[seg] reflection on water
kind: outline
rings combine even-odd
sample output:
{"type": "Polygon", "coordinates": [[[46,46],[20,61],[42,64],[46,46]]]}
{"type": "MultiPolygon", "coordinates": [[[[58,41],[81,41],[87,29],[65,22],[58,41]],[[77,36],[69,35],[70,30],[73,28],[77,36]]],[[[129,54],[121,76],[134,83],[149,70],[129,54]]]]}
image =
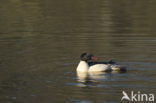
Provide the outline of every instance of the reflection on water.
{"type": "Polygon", "coordinates": [[[77,72],[77,78],[79,82],[86,82],[96,80],[101,80],[99,79],[105,80],[109,80],[110,78],[110,76],[111,74],[107,72],[103,72],[93,73],[94,72],[87,73],[77,72]]]}
{"type": "Polygon", "coordinates": [[[156,74],[155,76],[156,68],[156,28],[155,30],[156,25],[155,21],[156,15],[154,11],[156,10],[155,4],[156,0],[139,0],[135,1],[129,0],[87,0],[83,1],[65,0],[64,1],[54,0],[2,0],[0,4],[0,63],[0,102],[5,103],[65,103],[63,102],[72,103],[119,103],[120,101],[123,90],[128,91],[138,91],[150,93],[155,93],[156,85],[156,74]],[[76,68],[79,61],[79,55],[83,52],[90,52],[98,56],[99,59],[106,61],[109,59],[114,58],[122,64],[128,67],[128,73],[116,73],[92,74],[78,76],[78,81],[77,79],[77,75],[74,68],[76,68]],[[80,82],[81,79],[84,82],[80,82]]]}
{"type": "Polygon", "coordinates": [[[116,81],[123,81],[128,80],[125,75],[126,75],[126,72],[122,72],[114,71],[112,72],[98,72],[94,73],[96,72],[91,72],[87,73],[77,72],[77,81],[80,83],[76,84],[72,84],[75,85],[76,85],[80,87],[90,87],[94,86],[91,84],[96,84],[95,88],[96,87],[105,87],[109,88],[110,86],[105,85],[101,85],[100,82],[116,81]],[[97,85],[98,84],[100,85],[97,85]]]}
{"type": "Polygon", "coordinates": [[[77,72],[77,78],[79,82],[84,82],[88,81],[88,73],[85,73],[77,72]]]}
{"type": "Polygon", "coordinates": [[[111,80],[111,74],[107,72],[108,73],[104,72],[100,72],[92,73],[94,72],[87,73],[77,72],[77,79],[79,83],[75,84],[79,87],[100,87],[96,84],[99,84],[101,80],[103,81],[107,81],[111,80]],[[97,85],[94,85],[95,84],[97,85]]]}

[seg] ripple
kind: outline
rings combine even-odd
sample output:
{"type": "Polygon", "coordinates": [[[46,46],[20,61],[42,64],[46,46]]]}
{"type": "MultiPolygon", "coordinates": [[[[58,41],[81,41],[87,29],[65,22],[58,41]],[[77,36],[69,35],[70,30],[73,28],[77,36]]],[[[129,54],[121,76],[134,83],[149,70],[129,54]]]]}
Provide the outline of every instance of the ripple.
{"type": "Polygon", "coordinates": [[[93,103],[91,101],[87,100],[80,100],[76,99],[72,99],[69,101],[76,103],[93,103]]]}

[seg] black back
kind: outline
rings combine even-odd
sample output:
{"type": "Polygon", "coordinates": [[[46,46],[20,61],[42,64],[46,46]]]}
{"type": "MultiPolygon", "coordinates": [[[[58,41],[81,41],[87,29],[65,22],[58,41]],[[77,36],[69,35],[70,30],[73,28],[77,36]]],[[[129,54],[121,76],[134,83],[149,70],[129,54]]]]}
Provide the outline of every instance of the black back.
{"type": "Polygon", "coordinates": [[[95,65],[98,64],[115,64],[117,63],[112,60],[111,60],[107,62],[97,61],[89,61],[87,62],[89,66],[95,65]]]}

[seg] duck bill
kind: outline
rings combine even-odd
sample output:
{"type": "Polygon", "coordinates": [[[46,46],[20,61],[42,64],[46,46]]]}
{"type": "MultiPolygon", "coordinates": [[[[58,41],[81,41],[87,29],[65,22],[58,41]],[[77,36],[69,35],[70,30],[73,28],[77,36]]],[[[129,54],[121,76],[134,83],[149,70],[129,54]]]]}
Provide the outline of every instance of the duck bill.
{"type": "Polygon", "coordinates": [[[97,58],[93,56],[92,55],[91,60],[97,60],[97,58]]]}

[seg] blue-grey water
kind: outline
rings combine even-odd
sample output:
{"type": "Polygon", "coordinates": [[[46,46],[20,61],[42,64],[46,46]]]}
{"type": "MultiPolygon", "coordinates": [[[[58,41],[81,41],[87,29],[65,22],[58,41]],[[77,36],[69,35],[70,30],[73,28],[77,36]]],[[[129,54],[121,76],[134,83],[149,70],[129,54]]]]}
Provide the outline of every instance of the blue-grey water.
{"type": "Polygon", "coordinates": [[[154,0],[1,0],[0,3],[0,103],[120,103],[122,96],[123,96],[122,91],[127,92],[129,96],[131,91],[146,93],[152,93],[156,95],[156,18],[156,1],[154,0]],[[112,73],[92,74],[85,79],[81,81],[82,78],[77,77],[76,68],[79,62],[79,55],[84,52],[91,52],[101,60],[106,61],[113,58],[120,64],[127,66],[128,70],[126,73],[112,73]]]}

